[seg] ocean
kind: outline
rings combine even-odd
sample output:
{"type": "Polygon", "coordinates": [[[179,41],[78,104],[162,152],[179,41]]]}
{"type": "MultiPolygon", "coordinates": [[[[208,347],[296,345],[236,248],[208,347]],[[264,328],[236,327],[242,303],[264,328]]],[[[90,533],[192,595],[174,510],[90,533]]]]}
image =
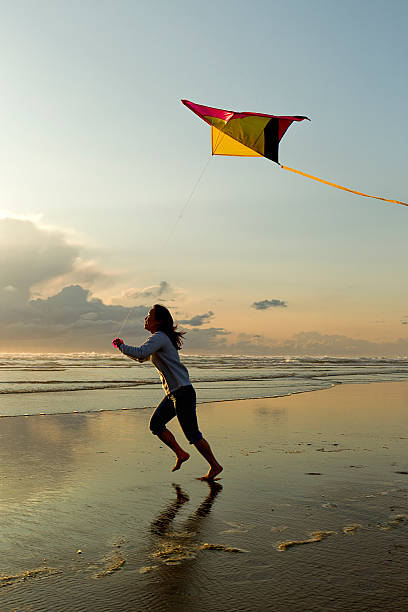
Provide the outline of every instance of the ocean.
{"type": "MultiPolygon", "coordinates": [[[[143,409],[154,407],[163,396],[160,380],[154,367],[149,363],[139,364],[120,354],[77,353],[67,354],[0,354],[0,417],[32,415],[143,409]]],[[[380,358],[281,357],[182,355],[182,361],[188,367],[191,379],[196,389],[199,403],[215,401],[269,397],[279,397],[316,390],[326,389],[338,384],[401,381],[408,381],[408,357],[394,359],[380,358]]]]}

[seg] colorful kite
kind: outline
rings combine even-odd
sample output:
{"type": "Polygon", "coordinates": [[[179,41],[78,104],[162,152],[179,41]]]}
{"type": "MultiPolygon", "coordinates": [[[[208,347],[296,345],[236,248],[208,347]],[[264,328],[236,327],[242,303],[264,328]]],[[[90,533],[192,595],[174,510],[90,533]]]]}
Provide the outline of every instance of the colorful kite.
{"type": "Polygon", "coordinates": [[[384,201],[408,206],[405,202],[370,195],[341,186],[280,164],[278,159],[279,143],[293,121],[302,121],[309,118],[304,116],[279,116],[245,112],[240,113],[201,105],[185,100],[181,102],[211,126],[212,155],[219,155],[255,157],[265,157],[277,163],[284,169],[323,183],[361,196],[373,198],[384,201]]]}

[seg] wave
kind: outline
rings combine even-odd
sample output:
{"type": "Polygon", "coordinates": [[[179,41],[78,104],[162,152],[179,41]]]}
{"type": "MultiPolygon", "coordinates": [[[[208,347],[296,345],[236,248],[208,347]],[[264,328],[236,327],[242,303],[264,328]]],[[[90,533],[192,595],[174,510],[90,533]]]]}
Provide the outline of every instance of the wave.
{"type": "MultiPolygon", "coordinates": [[[[240,373],[239,375],[229,375],[224,372],[218,372],[216,376],[191,376],[191,382],[195,385],[213,385],[237,383],[241,386],[251,383],[271,387],[291,381],[295,385],[300,385],[332,379],[335,383],[348,382],[365,382],[397,380],[408,380],[408,369],[390,368],[386,370],[382,369],[349,370],[339,369],[332,371],[307,372],[303,371],[295,372],[279,372],[262,374],[251,372],[240,373]]],[[[49,380],[14,380],[0,381],[0,395],[52,393],[60,393],[109,389],[126,389],[152,386],[156,388],[161,386],[160,380],[155,376],[154,378],[124,379],[107,379],[59,380],[53,379],[49,380]]]]}
{"type": "MultiPolygon", "coordinates": [[[[190,355],[182,353],[182,361],[200,368],[226,366],[244,366],[249,367],[279,365],[315,364],[319,365],[332,364],[357,364],[361,365],[390,364],[403,364],[408,366],[408,356],[392,357],[352,357],[348,356],[336,357],[324,355],[318,356],[278,356],[224,355],[204,355],[200,354],[190,355]]],[[[65,367],[140,367],[141,364],[134,363],[121,354],[85,353],[72,353],[54,354],[47,353],[23,354],[0,353],[0,368],[32,368],[51,369],[65,367]]]]}
{"type": "MultiPolygon", "coordinates": [[[[60,392],[108,389],[121,389],[151,385],[160,386],[161,382],[157,378],[153,380],[148,379],[144,380],[118,380],[80,381],[70,380],[69,382],[65,381],[48,380],[44,381],[39,380],[35,381],[6,381],[1,384],[8,386],[0,387],[0,395],[8,395],[22,393],[35,393],[60,392]]],[[[193,384],[202,383],[237,382],[262,382],[295,377],[295,374],[284,374],[282,375],[273,375],[255,376],[251,375],[236,377],[223,376],[222,378],[218,377],[208,377],[196,379],[191,379],[193,384]]]]}
{"type": "MultiPolygon", "coordinates": [[[[151,363],[139,364],[120,355],[74,353],[70,354],[0,355],[0,417],[34,414],[59,414],[73,412],[94,412],[103,410],[140,409],[156,405],[162,393],[160,381],[151,363]]],[[[197,390],[199,403],[207,402],[269,397],[281,397],[321,389],[327,389],[341,383],[363,383],[397,381],[408,381],[408,359],[404,357],[399,358],[347,357],[264,356],[228,355],[217,356],[183,355],[182,359],[189,370],[191,379],[197,390]]]]}

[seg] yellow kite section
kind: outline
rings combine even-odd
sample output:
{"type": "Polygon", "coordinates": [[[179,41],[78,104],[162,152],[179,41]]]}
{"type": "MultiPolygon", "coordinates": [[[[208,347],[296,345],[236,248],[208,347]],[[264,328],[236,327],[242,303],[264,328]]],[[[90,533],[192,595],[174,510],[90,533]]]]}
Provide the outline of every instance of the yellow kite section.
{"type": "Polygon", "coordinates": [[[262,155],[247,147],[223,132],[211,126],[211,131],[212,153],[214,155],[234,156],[257,157],[262,157],[262,155]]]}

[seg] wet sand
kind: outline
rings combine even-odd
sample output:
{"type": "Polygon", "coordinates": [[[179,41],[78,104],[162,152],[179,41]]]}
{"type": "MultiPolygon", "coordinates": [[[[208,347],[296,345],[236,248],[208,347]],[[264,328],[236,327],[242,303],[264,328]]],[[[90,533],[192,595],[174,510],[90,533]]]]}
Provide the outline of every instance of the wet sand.
{"type": "MultiPolygon", "coordinates": [[[[407,569],[408,565],[408,383],[379,383],[367,385],[349,385],[283,398],[223,402],[199,405],[199,425],[226,469],[213,487],[196,479],[208,469],[194,448],[191,458],[178,473],[169,472],[174,462],[170,451],[148,432],[150,410],[7,418],[0,419],[0,507],[1,511],[0,610],[15,611],[189,611],[391,611],[408,609],[407,569]]],[[[177,422],[171,429],[182,440],[177,422]]]]}

